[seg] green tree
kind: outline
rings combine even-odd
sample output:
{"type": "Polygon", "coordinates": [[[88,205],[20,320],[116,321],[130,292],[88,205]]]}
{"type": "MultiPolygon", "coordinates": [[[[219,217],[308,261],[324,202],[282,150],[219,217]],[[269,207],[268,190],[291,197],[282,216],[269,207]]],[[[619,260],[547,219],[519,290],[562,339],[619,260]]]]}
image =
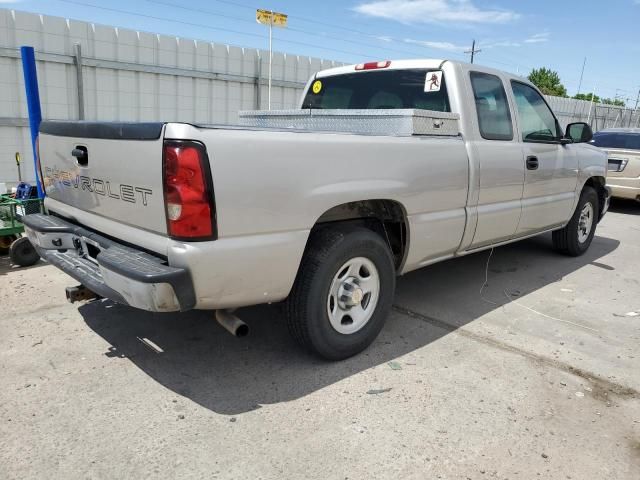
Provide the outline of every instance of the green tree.
{"type": "Polygon", "coordinates": [[[558,73],[549,69],[544,67],[537,69],[533,69],[527,78],[540,89],[544,94],[549,95],[565,97],[567,96],[567,91],[564,85],[562,84],[558,73]]]}
{"type": "Polygon", "coordinates": [[[586,94],[580,93],[578,93],[572,98],[580,100],[592,101],[592,97],[593,97],[593,101],[597,103],[600,103],[601,101],[600,97],[591,93],[586,94]]]}
{"type": "Polygon", "coordinates": [[[622,100],[618,99],[613,99],[605,98],[601,100],[601,103],[611,105],[624,107],[626,103],[622,100]]]}

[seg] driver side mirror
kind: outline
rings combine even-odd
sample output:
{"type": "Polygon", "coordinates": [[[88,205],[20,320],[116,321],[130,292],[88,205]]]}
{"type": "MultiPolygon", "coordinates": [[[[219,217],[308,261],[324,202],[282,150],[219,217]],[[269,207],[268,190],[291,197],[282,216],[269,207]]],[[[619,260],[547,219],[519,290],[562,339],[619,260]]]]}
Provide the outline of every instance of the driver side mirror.
{"type": "Polygon", "coordinates": [[[582,122],[577,122],[575,123],[568,124],[566,129],[565,138],[571,139],[575,143],[586,143],[591,141],[593,137],[593,133],[591,128],[589,124],[582,122]]]}

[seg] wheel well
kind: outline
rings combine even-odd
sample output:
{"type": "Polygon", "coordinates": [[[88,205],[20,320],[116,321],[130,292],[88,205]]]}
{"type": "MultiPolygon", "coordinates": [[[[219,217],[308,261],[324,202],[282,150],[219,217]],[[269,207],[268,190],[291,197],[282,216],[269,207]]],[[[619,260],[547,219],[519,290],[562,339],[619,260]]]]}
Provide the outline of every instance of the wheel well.
{"type": "Polygon", "coordinates": [[[334,207],[322,214],[315,224],[313,229],[324,227],[331,223],[344,222],[354,223],[367,228],[380,235],[387,243],[393,255],[396,269],[400,268],[404,259],[407,243],[407,222],[404,208],[399,202],[385,199],[373,199],[346,203],[334,207]]]}
{"type": "Polygon", "coordinates": [[[598,219],[602,218],[602,213],[605,205],[606,197],[606,191],[605,187],[606,183],[606,178],[599,176],[595,176],[589,178],[585,183],[584,187],[588,186],[592,187],[597,192],[598,196],[599,210],[598,215],[599,213],[598,219]]]}

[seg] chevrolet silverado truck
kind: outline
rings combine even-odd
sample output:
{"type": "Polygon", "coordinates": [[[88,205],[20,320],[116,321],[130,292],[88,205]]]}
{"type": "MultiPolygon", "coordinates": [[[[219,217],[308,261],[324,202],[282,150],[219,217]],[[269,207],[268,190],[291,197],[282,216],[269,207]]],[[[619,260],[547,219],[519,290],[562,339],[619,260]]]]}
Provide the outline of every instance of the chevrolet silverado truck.
{"type": "Polygon", "coordinates": [[[290,333],[304,348],[330,360],[344,359],[366,349],[380,332],[392,306],[396,277],[424,266],[551,231],[555,249],[567,255],[580,256],[590,247],[597,224],[607,211],[610,193],[606,186],[607,155],[589,143],[593,135],[587,123],[572,123],[564,130],[536,87],[523,78],[481,66],[445,60],[406,60],[367,63],[321,71],[309,80],[299,106],[303,117],[318,120],[323,112],[354,113],[347,120],[320,122],[305,129],[294,126],[204,126],[181,123],[42,122],[39,137],[40,174],[45,188],[48,214],[25,217],[27,235],[42,257],[81,283],[84,294],[155,312],[213,309],[222,325],[239,334],[245,326],[233,310],[240,307],[282,301],[290,333]],[[371,111],[398,117],[409,108],[412,125],[426,125],[425,130],[387,132],[361,112],[371,111]]]}

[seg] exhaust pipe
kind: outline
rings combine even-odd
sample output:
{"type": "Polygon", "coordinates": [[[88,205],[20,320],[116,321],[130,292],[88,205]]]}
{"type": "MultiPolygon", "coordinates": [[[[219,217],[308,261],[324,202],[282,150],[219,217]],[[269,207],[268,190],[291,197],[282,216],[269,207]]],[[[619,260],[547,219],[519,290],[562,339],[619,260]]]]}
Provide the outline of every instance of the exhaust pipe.
{"type": "Polygon", "coordinates": [[[247,336],[249,332],[249,326],[234,314],[232,310],[217,310],[215,314],[216,319],[219,324],[234,336],[239,338],[247,336]]]}

